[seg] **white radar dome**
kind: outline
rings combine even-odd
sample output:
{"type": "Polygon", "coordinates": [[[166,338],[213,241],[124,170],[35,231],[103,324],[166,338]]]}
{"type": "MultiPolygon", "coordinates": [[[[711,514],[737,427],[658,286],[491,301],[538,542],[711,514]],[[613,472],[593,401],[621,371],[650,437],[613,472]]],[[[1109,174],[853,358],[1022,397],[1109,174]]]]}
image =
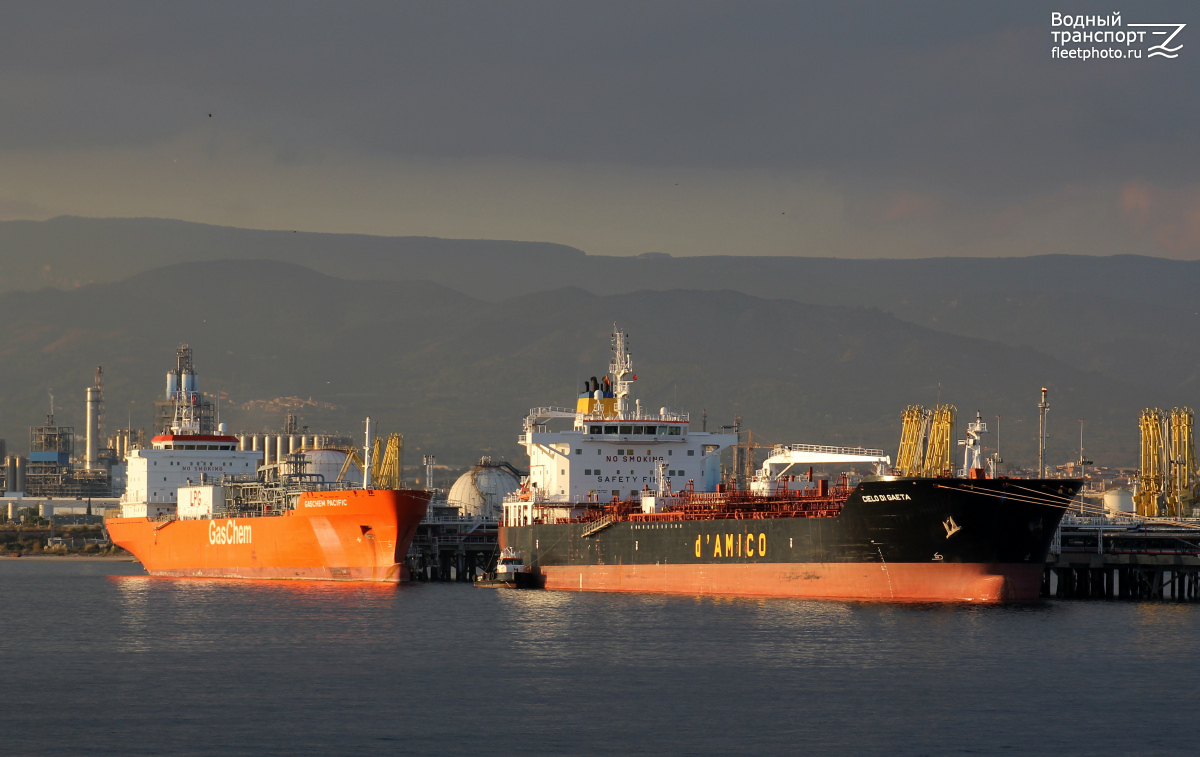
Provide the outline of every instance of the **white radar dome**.
{"type": "Polygon", "coordinates": [[[483,457],[471,470],[460,476],[450,489],[447,498],[447,504],[459,508],[462,515],[470,517],[500,518],[503,498],[519,489],[519,476],[509,463],[493,463],[490,457],[483,457]]]}

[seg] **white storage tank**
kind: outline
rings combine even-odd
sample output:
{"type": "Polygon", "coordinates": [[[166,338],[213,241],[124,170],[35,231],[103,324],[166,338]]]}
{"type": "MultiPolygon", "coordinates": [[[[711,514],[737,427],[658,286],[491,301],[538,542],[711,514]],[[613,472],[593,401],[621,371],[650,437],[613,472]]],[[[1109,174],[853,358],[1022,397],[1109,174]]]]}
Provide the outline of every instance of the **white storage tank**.
{"type": "MultiPolygon", "coordinates": [[[[345,451],[337,449],[311,449],[303,453],[309,462],[305,472],[309,474],[321,474],[326,482],[335,482],[348,455],[345,451]]],[[[351,487],[362,486],[362,471],[356,466],[352,465],[344,480],[351,487]]]]}
{"type": "Polygon", "coordinates": [[[1135,510],[1133,495],[1129,489],[1121,488],[1113,488],[1105,492],[1104,497],[1104,505],[1107,512],[1112,515],[1117,515],[1129,513],[1133,513],[1135,510]]]}
{"type": "Polygon", "coordinates": [[[508,463],[493,463],[491,457],[483,457],[472,469],[459,477],[448,493],[447,504],[458,508],[462,515],[472,517],[500,518],[503,498],[518,489],[520,484],[518,475],[508,463]]]}

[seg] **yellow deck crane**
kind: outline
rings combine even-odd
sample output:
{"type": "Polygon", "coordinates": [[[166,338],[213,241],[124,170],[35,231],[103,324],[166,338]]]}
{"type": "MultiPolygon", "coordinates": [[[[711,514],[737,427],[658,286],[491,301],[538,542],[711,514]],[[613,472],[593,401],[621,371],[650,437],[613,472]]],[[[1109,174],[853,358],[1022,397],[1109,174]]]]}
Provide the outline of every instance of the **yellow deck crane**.
{"type": "Polygon", "coordinates": [[[902,414],[902,433],[896,466],[899,475],[915,477],[948,477],[954,475],[953,453],[955,444],[953,439],[956,411],[953,405],[938,404],[932,411],[920,405],[907,405],[902,414]]]}
{"type": "Polygon", "coordinates": [[[955,448],[955,442],[953,438],[956,414],[956,408],[952,405],[937,405],[933,412],[922,475],[926,477],[954,477],[953,453],[955,448]]]}
{"type": "MultiPolygon", "coordinates": [[[[399,433],[392,433],[387,436],[386,441],[379,437],[375,437],[372,451],[371,484],[374,489],[399,489],[402,485],[401,477],[402,465],[403,435],[399,433]]],[[[337,478],[338,482],[344,481],[353,466],[363,471],[363,459],[361,451],[356,447],[342,448],[347,454],[337,478]]]]}
{"type": "Polygon", "coordinates": [[[1198,499],[1194,432],[1194,411],[1187,407],[1176,407],[1167,412],[1155,407],[1144,409],[1139,418],[1141,437],[1139,483],[1135,501],[1137,513],[1142,516],[1191,517],[1198,499]]]}
{"type": "Polygon", "coordinates": [[[1167,494],[1166,502],[1169,515],[1173,517],[1191,517],[1197,498],[1197,485],[1195,448],[1193,432],[1194,416],[1193,409],[1186,407],[1175,407],[1170,411],[1170,451],[1167,494]]]}
{"type": "Polygon", "coordinates": [[[930,412],[920,405],[907,405],[902,414],[902,432],[900,445],[897,456],[896,467],[900,476],[919,476],[923,468],[925,449],[925,441],[931,416],[930,412]]]}
{"type": "Polygon", "coordinates": [[[1170,421],[1164,412],[1157,408],[1147,408],[1142,411],[1139,420],[1141,441],[1140,452],[1139,487],[1135,499],[1136,508],[1138,515],[1149,517],[1158,517],[1165,504],[1164,499],[1168,486],[1168,458],[1171,430],[1170,421]]]}

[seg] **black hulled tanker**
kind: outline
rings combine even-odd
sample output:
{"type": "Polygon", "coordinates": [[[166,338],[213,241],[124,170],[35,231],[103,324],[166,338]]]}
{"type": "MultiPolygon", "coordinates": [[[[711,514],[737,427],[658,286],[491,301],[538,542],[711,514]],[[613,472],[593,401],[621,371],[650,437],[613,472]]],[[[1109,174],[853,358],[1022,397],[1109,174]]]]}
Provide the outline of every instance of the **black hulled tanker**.
{"type": "Polygon", "coordinates": [[[748,493],[682,494],[658,513],[635,512],[631,503],[609,505],[576,522],[502,526],[502,544],[520,550],[545,589],[561,589],[896,600],[993,602],[1037,598],[1047,552],[1066,505],[1081,485],[1076,480],[883,478],[861,482],[856,488],[755,496],[748,493]]]}
{"type": "Polygon", "coordinates": [[[528,453],[530,470],[519,493],[505,500],[500,534],[502,546],[518,551],[540,585],[557,589],[902,600],[998,601],[1036,598],[1050,541],[1081,482],[1055,479],[1005,479],[985,474],[978,435],[988,430],[979,416],[967,425],[962,468],[956,472],[951,455],[955,430],[953,407],[941,405],[931,412],[913,405],[905,409],[901,448],[895,465],[881,450],[810,445],[776,445],[759,471],[737,483],[723,481],[720,453],[738,443],[737,434],[693,429],[688,415],[663,407],[656,411],[631,398],[634,375],[626,335],[614,327],[609,373],[586,381],[574,409],[547,407],[531,409],[519,440],[528,453]],[[843,471],[872,465],[876,474],[851,487],[846,473],[834,485],[813,476],[813,467],[831,465],[843,471]],[[559,419],[572,421],[569,429],[550,428],[559,419]],[[808,475],[787,475],[807,467],[808,475]]]}

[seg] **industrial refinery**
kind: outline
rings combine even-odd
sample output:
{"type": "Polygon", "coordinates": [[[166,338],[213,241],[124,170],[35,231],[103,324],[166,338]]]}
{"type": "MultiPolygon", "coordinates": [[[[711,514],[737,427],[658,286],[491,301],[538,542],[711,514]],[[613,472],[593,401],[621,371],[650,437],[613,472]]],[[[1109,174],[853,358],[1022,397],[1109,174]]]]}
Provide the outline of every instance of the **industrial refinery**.
{"type": "MultiPolygon", "coordinates": [[[[868,457],[890,477],[918,480],[1028,480],[1078,482],[1078,490],[1056,506],[1064,515],[1049,549],[1040,592],[1044,596],[1200,597],[1200,550],[1191,547],[1199,498],[1191,408],[1145,409],[1137,420],[1140,443],[1140,467],[1116,470],[1086,459],[1081,421],[1078,459],[1054,466],[1045,460],[1050,393],[1042,387],[1037,407],[1038,463],[1029,471],[1003,465],[999,441],[999,415],[991,428],[979,411],[960,430],[957,408],[952,404],[908,405],[900,413],[900,439],[894,462],[880,450],[848,449],[832,457],[812,445],[761,445],[739,419],[721,429],[722,444],[706,457],[703,477],[709,489],[769,493],[782,467],[817,458],[849,468],[836,474],[826,466],[824,475],[838,478],[837,487],[854,487],[871,477],[854,466],[868,457]],[[755,454],[766,449],[770,476],[756,469],[755,454]],[[718,463],[719,449],[729,449],[730,467],[718,463]]],[[[377,433],[364,445],[350,433],[312,430],[288,411],[278,431],[230,431],[212,398],[202,392],[192,349],[185,343],[176,350],[174,366],[166,372],[165,392],[153,401],[151,429],[120,428],[105,434],[103,369],[98,366],[84,394],[83,432],[55,420],[63,415],[52,396],[44,424],[31,427],[26,455],[9,448],[3,458],[4,514],[11,524],[32,515],[44,524],[101,524],[105,513],[166,519],[182,517],[181,494],[203,490],[215,513],[257,506],[267,514],[296,486],[361,488],[368,485],[391,491],[404,491],[404,435],[398,432],[377,433]]],[[[442,489],[434,486],[435,457],[425,454],[418,477],[428,492],[428,503],[402,561],[409,580],[473,581],[495,568],[507,502],[520,502],[520,492],[575,491],[580,484],[548,476],[546,460],[538,463],[539,479],[509,462],[485,456],[442,489]]],[[[603,413],[631,383],[620,369],[611,382],[588,392],[586,412],[603,413]]],[[[675,477],[696,475],[682,462],[659,473],[675,477]]],[[[669,441],[672,420],[629,426],[660,432],[665,424],[669,441]]],[[[584,432],[601,433],[608,426],[583,424],[584,432]]],[[[577,477],[580,482],[600,472],[594,466],[577,477]]],[[[688,438],[705,436],[704,430],[688,432],[688,438]]],[[[604,502],[593,490],[584,497],[604,502]]],[[[636,460],[626,448],[620,459],[636,460]]],[[[656,481],[652,465],[644,477],[656,481]]]]}

